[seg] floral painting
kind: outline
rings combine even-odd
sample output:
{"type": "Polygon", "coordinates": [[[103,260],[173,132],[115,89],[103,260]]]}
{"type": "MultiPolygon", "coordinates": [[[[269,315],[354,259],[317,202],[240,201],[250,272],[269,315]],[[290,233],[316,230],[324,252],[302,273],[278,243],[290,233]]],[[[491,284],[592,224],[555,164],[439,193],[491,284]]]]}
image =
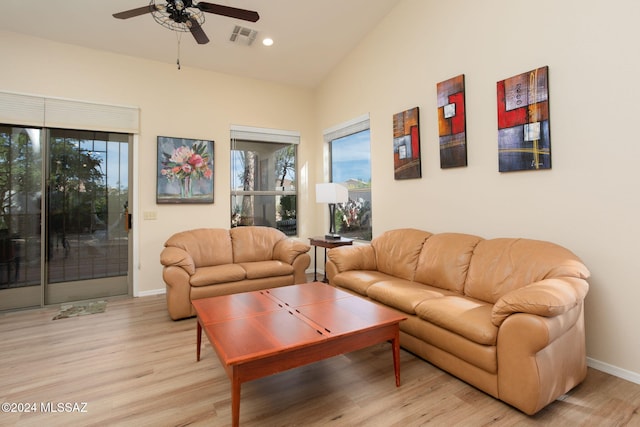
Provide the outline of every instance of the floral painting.
{"type": "Polygon", "coordinates": [[[157,198],[157,203],[213,203],[213,174],[214,162],[213,141],[165,137],[159,136],[158,141],[158,151],[157,198]]]}

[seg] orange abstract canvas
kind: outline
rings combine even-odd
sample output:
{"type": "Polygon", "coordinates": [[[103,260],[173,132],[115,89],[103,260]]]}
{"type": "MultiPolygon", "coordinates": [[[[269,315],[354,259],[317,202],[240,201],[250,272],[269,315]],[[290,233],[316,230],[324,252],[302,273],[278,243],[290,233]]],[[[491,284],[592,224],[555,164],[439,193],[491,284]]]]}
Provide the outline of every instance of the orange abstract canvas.
{"type": "Polygon", "coordinates": [[[551,169],[551,153],[550,140],[548,67],[546,66],[497,82],[497,89],[499,164],[499,172],[523,170],[551,169]]]}
{"type": "Polygon", "coordinates": [[[437,98],[440,156],[440,160],[441,168],[447,168],[467,166],[466,123],[465,94],[465,84],[464,75],[457,76],[437,84],[437,98]]]}
{"type": "Polygon", "coordinates": [[[394,177],[396,180],[417,178],[421,178],[420,132],[419,134],[419,106],[415,108],[398,113],[393,116],[393,138],[394,160],[394,177]]]}

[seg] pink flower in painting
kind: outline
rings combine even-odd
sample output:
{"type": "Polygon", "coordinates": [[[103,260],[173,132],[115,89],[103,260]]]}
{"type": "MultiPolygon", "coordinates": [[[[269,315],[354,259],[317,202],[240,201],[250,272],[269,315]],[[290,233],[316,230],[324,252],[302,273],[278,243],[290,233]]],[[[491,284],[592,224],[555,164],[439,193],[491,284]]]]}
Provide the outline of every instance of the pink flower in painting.
{"type": "Polygon", "coordinates": [[[197,154],[194,154],[189,158],[188,163],[192,165],[193,167],[198,168],[202,167],[204,164],[203,157],[197,154]]]}
{"type": "Polygon", "coordinates": [[[172,162],[180,164],[181,163],[186,163],[193,154],[193,152],[191,148],[185,146],[181,146],[176,148],[172,154],[169,160],[172,162]]]}

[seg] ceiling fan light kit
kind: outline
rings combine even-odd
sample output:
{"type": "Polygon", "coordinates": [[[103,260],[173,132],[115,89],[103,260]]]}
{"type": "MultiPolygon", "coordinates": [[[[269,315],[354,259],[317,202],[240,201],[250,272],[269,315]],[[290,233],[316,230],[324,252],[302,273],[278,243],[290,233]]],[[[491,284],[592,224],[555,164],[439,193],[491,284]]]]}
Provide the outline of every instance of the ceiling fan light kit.
{"type": "MultiPolygon", "coordinates": [[[[194,26],[201,26],[205,21],[204,13],[199,9],[195,7],[185,7],[184,1],[178,0],[160,5],[155,5],[155,0],[151,0],[150,5],[152,15],[155,21],[164,27],[174,31],[187,32],[191,32],[194,26]]],[[[196,41],[202,45],[201,40],[209,41],[205,34],[204,39],[196,37],[196,41]]]]}

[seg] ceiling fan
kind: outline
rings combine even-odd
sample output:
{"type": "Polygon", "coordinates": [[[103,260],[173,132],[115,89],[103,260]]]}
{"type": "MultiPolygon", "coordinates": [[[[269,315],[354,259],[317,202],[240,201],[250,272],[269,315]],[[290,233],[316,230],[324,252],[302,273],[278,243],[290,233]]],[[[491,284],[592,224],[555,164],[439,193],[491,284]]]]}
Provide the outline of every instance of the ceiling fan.
{"type": "Polygon", "coordinates": [[[208,38],[201,27],[205,20],[203,12],[254,22],[258,21],[259,17],[258,12],[205,2],[195,2],[191,0],[167,0],[162,4],[157,4],[155,0],[151,0],[149,5],[113,14],[114,17],[120,19],[126,19],[149,13],[153,15],[154,19],[163,26],[172,30],[177,31],[190,32],[196,40],[198,44],[205,44],[209,42],[208,38]]]}

